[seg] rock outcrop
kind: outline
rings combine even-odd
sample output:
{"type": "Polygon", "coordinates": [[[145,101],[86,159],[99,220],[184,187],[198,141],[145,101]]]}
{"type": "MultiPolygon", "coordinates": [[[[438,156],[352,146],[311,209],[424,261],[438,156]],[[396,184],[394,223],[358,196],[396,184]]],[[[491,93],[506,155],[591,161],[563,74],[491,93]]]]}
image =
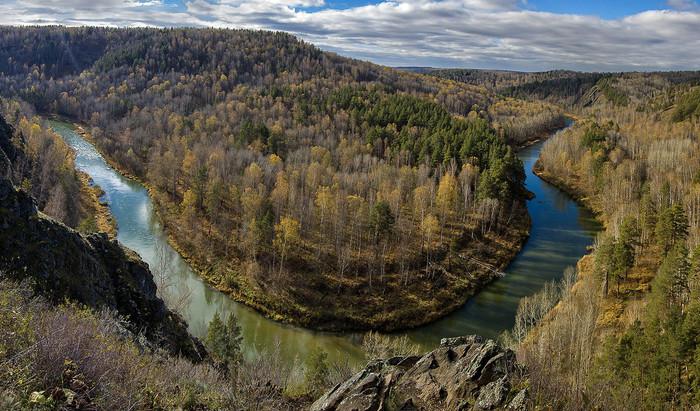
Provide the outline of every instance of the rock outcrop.
{"type": "Polygon", "coordinates": [[[525,410],[528,406],[527,389],[513,389],[514,377],[523,372],[515,360],[515,354],[510,350],[501,348],[496,342],[476,336],[443,339],[439,348],[422,356],[398,357],[370,362],[366,368],[345,382],[336,386],[316,401],[311,407],[311,411],[448,410],[494,410],[498,409],[525,410]]]}
{"type": "Polygon", "coordinates": [[[152,345],[165,349],[171,353],[185,356],[193,360],[201,359],[205,352],[200,342],[189,334],[184,320],[177,314],[169,310],[161,299],[157,297],[155,283],[147,265],[136,253],[123,247],[115,240],[110,240],[106,234],[84,235],[42,214],[29,194],[15,187],[10,179],[13,154],[5,152],[12,149],[10,140],[12,130],[0,116],[0,271],[11,278],[21,281],[29,281],[37,292],[49,300],[60,303],[66,300],[74,301],[96,309],[108,309],[127,319],[130,330],[135,334],[142,333],[152,345]]]}

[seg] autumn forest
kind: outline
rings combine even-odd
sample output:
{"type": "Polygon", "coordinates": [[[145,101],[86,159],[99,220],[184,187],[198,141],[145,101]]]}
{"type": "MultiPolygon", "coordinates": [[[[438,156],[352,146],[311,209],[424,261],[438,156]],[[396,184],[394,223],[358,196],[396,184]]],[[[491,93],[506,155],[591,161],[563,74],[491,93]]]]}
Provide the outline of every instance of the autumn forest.
{"type": "MultiPolygon", "coordinates": [[[[700,72],[527,72],[467,69],[391,68],[335,54],[284,32],[233,29],[0,26],[0,244],[8,248],[0,258],[0,328],[18,330],[0,335],[0,357],[8,367],[0,372],[0,406],[46,409],[110,409],[129,402],[131,409],[292,409],[333,410],[388,409],[697,409],[700,393],[700,72]],[[335,357],[314,345],[284,359],[284,341],[260,349],[235,315],[216,312],[198,339],[180,316],[186,301],[171,300],[157,281],[169,267],[150,266],[115,240],[119,227],[110,212],[108,197],[87,173],[76,168],[76,153],[54,127],[60,121],[104,157],[104,166],[144,186],[166,243],[205,283],[207,304],[218,291],[266,321],[340,345],[335,357]],[[575,206],[580,230],[552,223],[552,230],[586,237],[571,264],[549,282],[527,270],[531,278],[514,280],[541,291],[524,297],[503,286],[489,289],[492,304],[512,310],[490,341],[475,336],[447,338],[428,354],[406,332],[448,317],[500,279],[527,247],[537,202],[530,179],[542,179],[556,200],[548,214],[575,206]],[[527,147],[538,148],[527,171],[520,155],[527,147]],[[600,227],[584,232],[585,209],[600,227]],[[54,252],[37,266],[32,253],[54,252]]],[[[465,324],[451,317],[440,329],[457,334],[465,324]]],[[[552,244],[539,254],[571,252],[552,244]]]]}

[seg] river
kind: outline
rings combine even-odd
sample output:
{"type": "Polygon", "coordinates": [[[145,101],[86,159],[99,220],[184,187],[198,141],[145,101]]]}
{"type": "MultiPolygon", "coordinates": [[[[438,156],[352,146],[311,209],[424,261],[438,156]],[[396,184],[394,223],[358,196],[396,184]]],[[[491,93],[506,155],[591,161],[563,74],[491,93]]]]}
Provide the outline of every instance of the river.
{"type": "MultiPolygon", "coordinates": [[[[289,361],[305,358],[310,350],[319,347],[326,351],[331,359],[347,359],[354,364],[364,360],[358,345],[362,335],[323,333],[278,323],[270,320],[209,286],[197,276],[175,250],[170,247],[147,191],[140,183],[125,177],[108,165],[92,144],[77,133],[71,124],[49,120],[49,124],[76,152],[75,164],[78,169],[88,174],[105,192],[104,199],[108,204],[118,227],[117,238],[124,245],[134,250],[152,267],[167,264],[171,294],[184,294],[189,296],[180,311],[194,336],[205,337],[207,325],[217,311],[224,317],[234,314],[242,328],[244,353],[249,357],[260,351],[278,346],[283,357],[289,361]]],[[[530,238],[516,258],[505,271],[506,276],[490,284],[457,311],[432,324],[402,333],[427,350],[437,345],[442,337],[472,334],[495,337],[504,330],[512,327],[519,299],[538,291],[546,281],[561,277],[564,269],[575,264],[600,228],[589,211],[581,207],[564,193],[536,176],[532,169],[543,143],[539,142],[520,151],[519,155],[525,166],[527,188],[536,195],[528,204],[532,225],[530,238]]]]}

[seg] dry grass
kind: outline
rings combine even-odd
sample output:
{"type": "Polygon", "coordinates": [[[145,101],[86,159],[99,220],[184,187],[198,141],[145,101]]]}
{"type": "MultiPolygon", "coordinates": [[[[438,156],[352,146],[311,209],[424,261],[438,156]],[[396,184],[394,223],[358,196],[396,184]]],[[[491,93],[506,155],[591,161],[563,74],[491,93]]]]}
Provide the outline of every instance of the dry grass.
{"type": "MultiPolygon", "coordinates": [[[[232,379],[227,378],[215,367],[207,363],[193,364],[185,359],[172,357],[158,350],[152,351],[141,337],[131,335],[126,329],[122,320],[107,312],[96,312],[71,304],[54,307],[32,296],[28,288],[0,279],[0,409],[56,409],[73,408],[106,410],[119,409],[140,410],[163,409],[240,409],[274,410],[295,409],[305,406],[305,402],[294,402],[282,395],[295,374],[290,365],[285,365],[277,350],[262,353],[254,360],[242,363],[232,379]]],[[[345,378],[347,372],[335,378],[345,378]]]]}

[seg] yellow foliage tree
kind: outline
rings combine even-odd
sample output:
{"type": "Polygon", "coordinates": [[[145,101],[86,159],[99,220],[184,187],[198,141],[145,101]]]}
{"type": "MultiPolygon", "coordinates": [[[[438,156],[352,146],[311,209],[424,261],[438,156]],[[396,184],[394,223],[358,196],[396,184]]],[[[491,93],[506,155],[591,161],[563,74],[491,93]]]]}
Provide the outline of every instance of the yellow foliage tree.
{"type": "Polygon", "coordinates": [[[421,232],[424,240],[427,244],[429,248],[434,237],[439,231],[440,227],[438,219],[432,214],[428,214],[423,221],[421,225],[421,232]]]}
{"type": "Polygon", "coordinates": [[[456,203],[458,194],[457,187],[457,183],[455,177],[450,173],[445,173],[441,179],[437,190],[436,201],[437,206],[440,211],[443,221],[450,211],[453,210],[456,203]]]}
{"type": "Polygon", "coordinates": [[[291,217],[286,216],[281,218],[280,222],[274,226],[275,236],[273,241],[273,245],[280,255],[280,263],[279,268],[281,273],[287,253],[288,253],[289,249],[296,245],[300,240],[300,222],[291,217]]]}
{"type": "Polygon", "coordinates": [[[275,207],[276,213],[279,215],[283,208],[286,204],[288,199],[289,191],[289,184],[284,171],[280,171],[277,175],[275,185],[270,195],[270,199],[275,207]]]}
{"type": "Polygon", "coordinates": [[[184,194],[183,199],[180,205],[181,214],[187,223],[191,225],[193,221],[196,216],[196,209],[197,199],[196,195],[192,189],[188,189],[184,194]]]}

